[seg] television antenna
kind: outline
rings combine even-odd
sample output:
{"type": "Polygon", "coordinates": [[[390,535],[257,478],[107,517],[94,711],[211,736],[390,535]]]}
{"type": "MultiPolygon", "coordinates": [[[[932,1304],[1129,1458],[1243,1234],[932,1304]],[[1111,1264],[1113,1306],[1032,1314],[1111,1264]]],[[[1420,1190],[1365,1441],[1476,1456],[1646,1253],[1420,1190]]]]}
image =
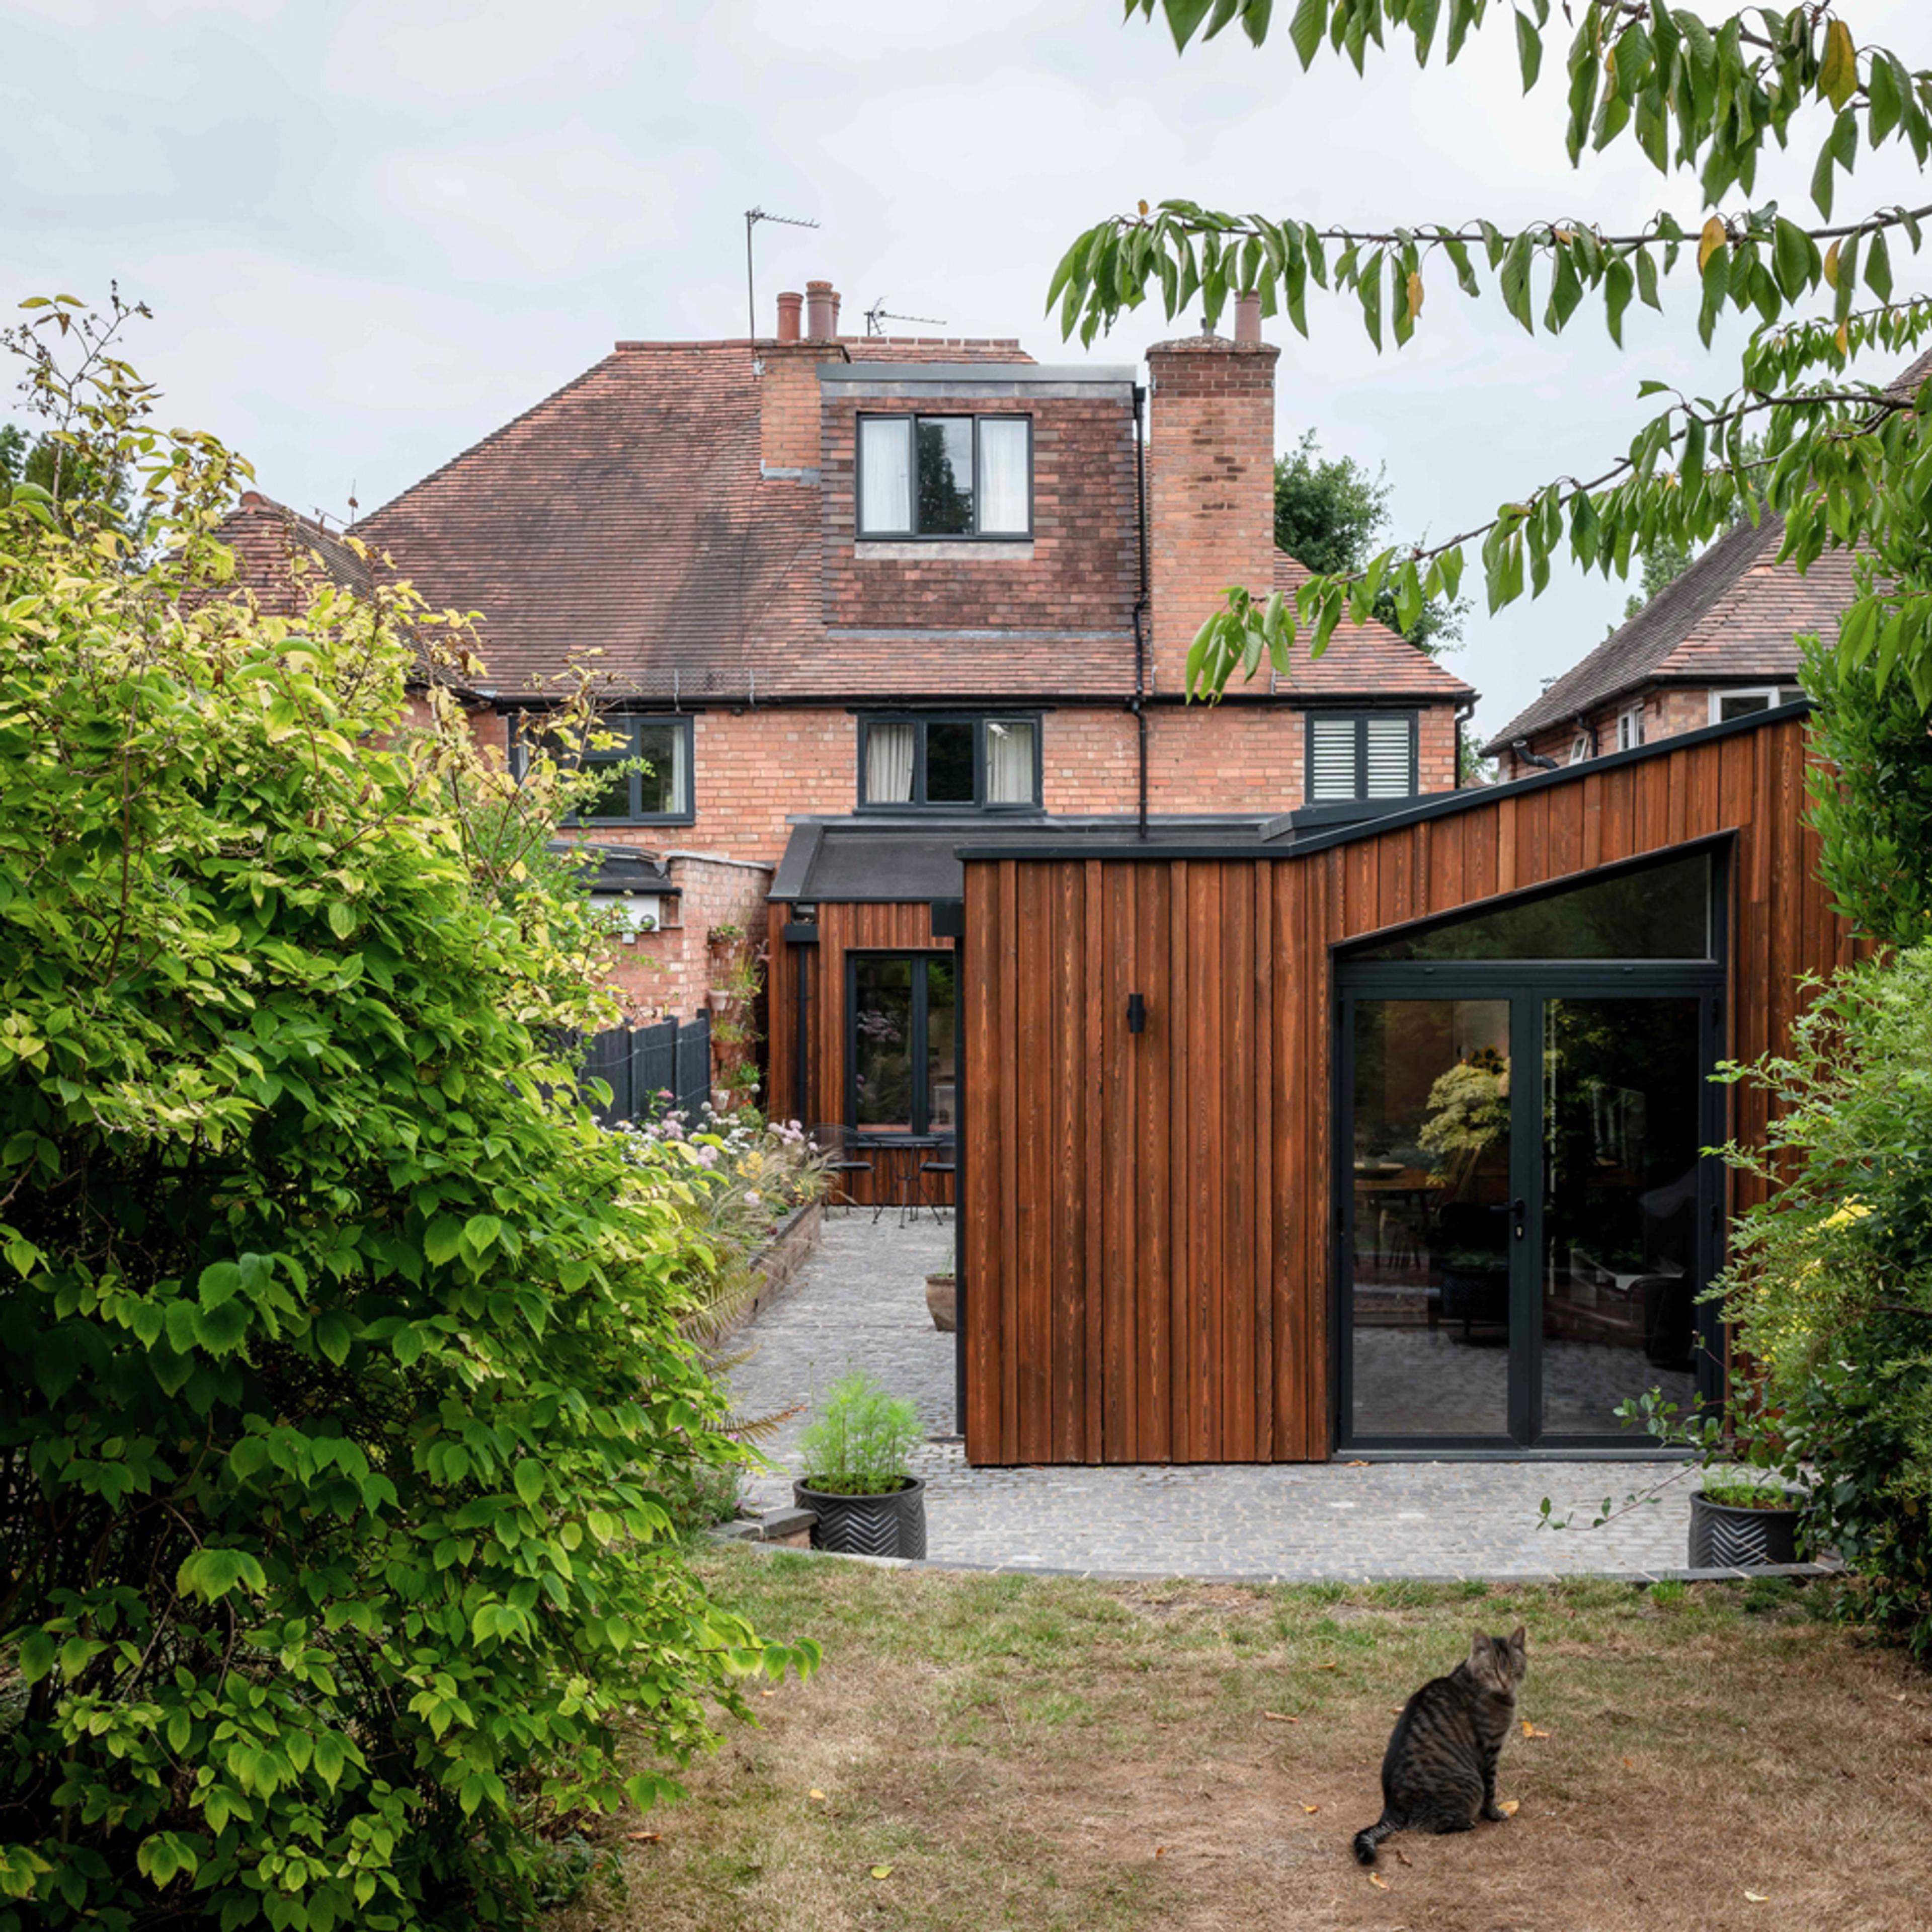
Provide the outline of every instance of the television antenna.
{"type": "Polygon", "coordinates": [[[816,230],[820,226],[818,221],[776,214],[756,206],[745,212],[747,272],[748,334],[754,343],[758,338],[754,278],[754,232],[757,224],[764,220],[806,229],[816,230]]]}
{"type": "Polygon", "coordinates": [[[944,319],[900,314],[888,310],[884,306],[885,298],[881,296],[865,314],[867,335],[874,337],[882,336],[885,332],[880,324],[887,320],[912,322],[942,327],[946,326],[944,319]]]}

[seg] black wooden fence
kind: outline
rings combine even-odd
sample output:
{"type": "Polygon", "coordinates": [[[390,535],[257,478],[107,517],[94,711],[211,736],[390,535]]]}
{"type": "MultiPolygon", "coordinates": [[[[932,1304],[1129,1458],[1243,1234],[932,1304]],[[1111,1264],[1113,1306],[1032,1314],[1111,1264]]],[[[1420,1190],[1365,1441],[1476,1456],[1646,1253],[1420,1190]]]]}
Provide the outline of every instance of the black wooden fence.
{"type": "Polygon", "coordinates": [[[710,1016],[701,1012],[694,1019],[681,1022],[674,1017],[646,1027],[614,1028],[596,1035],[589,1041],[583,1070],[584,1080],[599,1079],[609,1085],[612,1097],[608,1107],[591,1102],[592,1113],[606,1126],[629,1121],[646,1121],[674,1109],[692,1116],[711,1096],[710,1016]]]}

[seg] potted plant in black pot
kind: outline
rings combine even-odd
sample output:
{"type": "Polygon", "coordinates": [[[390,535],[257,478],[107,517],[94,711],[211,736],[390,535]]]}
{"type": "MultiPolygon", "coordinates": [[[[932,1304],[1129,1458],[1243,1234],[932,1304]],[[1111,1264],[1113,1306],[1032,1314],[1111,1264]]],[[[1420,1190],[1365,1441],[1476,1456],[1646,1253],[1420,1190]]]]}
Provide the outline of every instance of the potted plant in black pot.
{"type": "Polygon", "coordinates": [[[1740,1568],[1797,1562],[1797,1532],[1806,1502],[1802,1491],[1744,1472],[1706,1472],[1701,1487],[1692,1493],[1688,1552],[1690,1568],[1740,1568]]]}
{"type": "Polygon", "coordinates": [[[916,1409],[911,1402],[890,1396],[870,1376],[856,1372],[835,1383],[819,1416],[804,1430],[800,1444],[806,1474],[794,1484],[795,1502],[817,1515],[812,1546],[838,1553],[923,1559],[927,1551],[923,1481],[910,1474],[910,1455],[923,1436],[916,1409]]]}

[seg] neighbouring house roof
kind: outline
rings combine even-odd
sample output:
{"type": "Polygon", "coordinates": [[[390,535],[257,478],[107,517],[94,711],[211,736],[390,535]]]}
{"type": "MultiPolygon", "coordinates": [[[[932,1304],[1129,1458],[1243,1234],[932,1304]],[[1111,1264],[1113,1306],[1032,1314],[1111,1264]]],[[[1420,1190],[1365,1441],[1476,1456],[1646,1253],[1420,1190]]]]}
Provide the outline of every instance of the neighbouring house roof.
{"type": "MultiPolygon", "coordinates": [[[[1783,518],[1767,512],[1756,526],[1742,522],[1718,539],[1681,575],[1485,743],[1486,757],[1653,683],[1791,682],[1800,668],[1799,637],[1829,634],[1856,595],[1854,554],[1827,550],[1802,574],[1794,564],[1775,562],[1784,530],[1783,518]]],[[[1932,375],[1932,352],[1918,358],[1886,386],[1894,398],[1910,398],[1932,375]]]]}
{"type": "MultiPolygon", "coordinates": [[[[1376,697],[1460,702],[1475,697],[1474,689],[1395,632],[1372,620],[1358,626],[1345,618],[1337,627],[1322,657],[1310,658],[1304,643],[1298,641],[1286,687],[1291,694],[1311,697],[1373,695],[1376,697]]],[[[1274,560],[1274,589],[1291,596],[1312,574],[1292,556],[1278,550],[1274,560]]]]}
{"type": "Polygon", "coordinates": [[[338,586],[367,596],[373,587],[370,563],[344,540],[344,535],[255,490],[247,490],[221,526],[221,539],[236,554],[236,586],[251,591],[263,609],[277,615],[292,615],[299,607],[296,591],[298,564],[320,568],[338,586]]]}

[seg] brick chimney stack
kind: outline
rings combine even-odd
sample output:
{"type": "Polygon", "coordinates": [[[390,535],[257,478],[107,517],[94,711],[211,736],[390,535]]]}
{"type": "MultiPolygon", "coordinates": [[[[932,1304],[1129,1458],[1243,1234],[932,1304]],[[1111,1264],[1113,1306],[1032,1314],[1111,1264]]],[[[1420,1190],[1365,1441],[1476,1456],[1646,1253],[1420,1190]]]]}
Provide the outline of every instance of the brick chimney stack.
{"type": "Polygon", "coordinates": [[[1258,298],[1244,297],[1238,308],[1236,341],[1206,334],[1156,344],[1147,352],[1151,387],[1148,453],[1148,541],[1153,624],[1153,688],[1170,695],[1184,690],[1186,652],[1202,621],[1223,603],[1225,591],[1238,585],[1264,596],[1274,587],[1274,373],[1279,350],[1259,340],[1258,298]]]}
{"type": "Polygon", "coordinates": [[[777,334],[774,341],[759,346],[762,371],[758,384],[762,472],[788,480],[815,481],[820,461],[820,395],[817,368],[822,361],[839,358],[844,352],[831,346],[836,338],[839,298],[830,280],[809,280],[803,294],[787,292],[778,296],[777,334]]]}

